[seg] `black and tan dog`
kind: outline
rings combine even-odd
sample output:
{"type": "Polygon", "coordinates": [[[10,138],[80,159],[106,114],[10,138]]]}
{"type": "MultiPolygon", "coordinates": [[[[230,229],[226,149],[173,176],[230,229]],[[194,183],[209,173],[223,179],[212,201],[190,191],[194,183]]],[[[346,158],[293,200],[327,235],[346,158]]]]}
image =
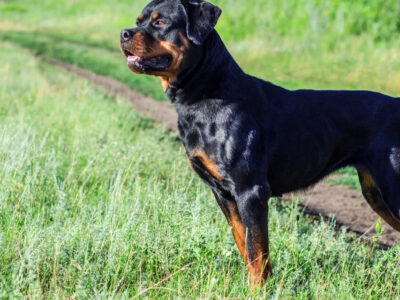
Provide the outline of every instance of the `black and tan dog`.
{"type": "Polygon", "coordinates": [[[400,100],[377,93],[365,91],[320,91],[306,90],[290,91],[245,74],[230,55],[214,28],[221,13],[218,7],[200,0],[155,0],[146,6],[137,20],[137,27],[123,30],[120,37],[122,51],[126,55],[128,66],[133,72],[160,76],[164,90],[177,110],[179,131],[192,167],[212,190],[231,227],[237,246],[247,265],[252,283],[256,285],[262,284],[272,271],[269,259],[268,240],[268,198],[288,192],[305,188],[317,182],[330,173],[345,166],[353,166],[357,168],[364,196],[373,209],[394,228],[400,231],[400,100]]]}

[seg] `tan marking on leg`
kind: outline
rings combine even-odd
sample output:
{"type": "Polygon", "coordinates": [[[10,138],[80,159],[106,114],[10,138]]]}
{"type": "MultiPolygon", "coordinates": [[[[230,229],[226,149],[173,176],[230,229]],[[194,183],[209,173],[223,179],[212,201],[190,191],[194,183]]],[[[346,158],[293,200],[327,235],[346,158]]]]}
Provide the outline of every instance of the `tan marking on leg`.
{"type": "Polygon", "coordinates": [[[232,233],[234,237],[236,244],[240,253],[243,258],[246,265],[248,264],[248,259],[246,251],[245,242],[245,237],[244,228],[239,214],[236,207],[236,209],[232,209],[230,212],[231,214],[229,220],[228,218],[229,225],[230,223],[232,233]]]}
{"type": "Polygon", "coordinates": [[[360,182],[363,188],[367,189],[376,188],[377,188],[377,186],[371,175],[368,171],[361,169],[359,169],[360,178],[360,182]]]}
{"type": "Polygon", "coordinates": [[[236,202],[232,201],[233,202],[228,202],[218,201],[221,209],[226,217],[235,240],[238,249],[240,253],[243,258],[246,266],[248,262],[245,244],[245,237],[243,225],[239,214],[238,209],[236,202]]]}
{"type": "Polygon", "coordinates": [[[376,184],[371,174],[367,170],[359,168],[357,169],[363,194],[372,209],[380,216],[390,225],[396,230],[400,232],[400,220],[395,217],[387,207],[384,202],[381,192],[379,188],[376,184]]]}
{"type": "Polygon", "coordinates": [[[194,158],[198,158],[211,175],[217,179],[217,180],[222,181],[222,179],[218,171],[217,166],[215,160],[207,156],[207,154],[202,150],[199,150],[195,151],[190,155],[194,158]]]}
{"type": "Polygon", "coordinates": [[[248,271],[250,283],[252,289],[256,289],[262,287],[268,277],[272,275],[272,267],[270,263],[269,253],[268,234],[268,229],[260,227],[256,228],[255,227],[252,229],[251,236],[246,229],[246,244],[248,259],[248,271]]]}
{"type": "Polygon", "coordinates": [[[248,268],[247,269],[252,288],[257,288],[262,286],[265,281],[272,273],[272,267],[269,261],[268,236],[268,228],[263,229],[250,240],[245,231],[241,216],[240,216],[237,204],[235,201],[229,202],[218,201],[219,204],[227,219],[233,234],[238,248],[248,268]],[[246,244],[246,240],[250,244],[251,248],[246,244]],[[247,252],[251,250],[251,253],[247,252]]]}
{"type": "Polygon", "coordinates": [[[253,252],[254,252],[252,256],[256,258],[248,264],[248,272],[250,276],[250,280],[251,286],[254,289],[258,288],[263,286],[268,277],[272,275],[272,267],[270,263],[269,254],[268,249],[262,249],[261,244],[257,243],[253,252]]]}

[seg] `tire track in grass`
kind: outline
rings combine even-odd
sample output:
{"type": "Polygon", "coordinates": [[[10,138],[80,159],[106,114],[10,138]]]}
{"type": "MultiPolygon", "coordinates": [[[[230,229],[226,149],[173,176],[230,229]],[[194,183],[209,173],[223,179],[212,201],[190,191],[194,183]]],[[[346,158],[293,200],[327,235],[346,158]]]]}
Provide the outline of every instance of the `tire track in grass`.
{"type": "Polygon", "coordinates": [[[61,61],[46,57],[40,57],[45,61],[53,65],[60,67],[65,70],[76,74],[90,81],[96,85],[104,88],[110,93],[112,97],[122,97],[128,99],[136,110],[140,113],[156,121],[165,125],[170,130],[177,131],[177,115],[171,104],[164,102],[158,102],[131,89],[127,86],[109,77],[98,75],[90,71],[84,70],[73,65],[62,62],[61,61]]]}
{"type": "MultiPolygon", "coordinates": [[[[328,182],[323,181],[304,192],[284,195],[282,199],[286,201],[292,201],[295,196],[301,199],[300,205],[306,215],[310,216],[317,219],[321,217],[328,219],[334,215],[337,228],[347,228],[349,233],[356,236],[361,239],[371,242],[376,236],[375,227],[380,217],[368,206],[367,202],[363,199],[360,191],[349,189],[342,185],[331,186],[328,182]]],[[[86,79],[98,86],[102,87],[113,97],[122,97],[128,99],[132,104],[135,110],[144,115],[155,120],[156,122],[164,124],[169,130],[177,132],[177,115],[172,105],[165,102],[156,101],[148,97],[142,95],[123,84],[109,77],[98,75],[90,71],[84,70],[73,65],[50,58],[41,56],[43,60],[86,79]]],[[[400,243],[400,233],[392,229],[386,222],[382,221],[383,232],[380,236],[378,241],[381,247],[385,249],[400,243]]]]}

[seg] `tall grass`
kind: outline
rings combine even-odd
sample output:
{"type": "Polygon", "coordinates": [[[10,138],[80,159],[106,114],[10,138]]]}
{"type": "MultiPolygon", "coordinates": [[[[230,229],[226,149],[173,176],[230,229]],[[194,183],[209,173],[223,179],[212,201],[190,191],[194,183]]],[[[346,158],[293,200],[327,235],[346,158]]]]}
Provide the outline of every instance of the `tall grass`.
{"type": "Polygon", "coordinates": [[[0,33],[0,38],[14,43],[29,49],[36,54],[60,60],[91,71],[97,74],[111,77],[122,82],[141,93],[152,97],[158,100],[166,100],[165,92],[160,87],[160,80],[155,77],[132,74],[126,66],[126,59],[121,53],[100,48],[95,45],[81,45],[71,42],[65,41],[42,34],[38,33],[34,35],[29,32],[20,31],[14,32],[0,32],[0,33]]]}
{"type": "MultiPolygon", "coordinates": [[[[246,272],[226,223],[212,196],[187,166],[182,148],[175,137],[148,120],[136,114],[120,98],[112,102],[104,92],[38,61],[29,53],[9,44],[0,44],[0,297],[88,298],[129,297],[210,298],[226,297],[317,298],[393,298],[400,295],[399,246],[384,252],[332,231],[334,223],[314,222],[305,219],[295,203],[281,203],[274,199],[270,201],[270,234],[274,275],[264,290],[253,293],[247,289],[246,272]]],[[[363,1],[315,0],[250,1],[215,0],[224,12],[217,27],[229,48],[246,71],[289,87],[372,89],[399,95],[400,91],[399,3],[392,0],[363,1]]],[[[154,78],[135,77],[127,69],[118,51],[119,30],[134,25],[134,20],[146,1],[82,1],[0,1],[0,37],[40,54],[60,59],[117,79],[158,99],[163,98],[161,88],[154,78]]],[[[345,170],[345,181],[357,188],[353,170],[345,170]]]]}
{"type": "MultiPolygon", "coordinates": [[[[213,2],[224,10],[216,28],[235,57],[246,71],[289,88],[342,89],[368,89],[396,95],[400,94],[399,82],[400,78],[400,44],[398,23],[400,11],[399,2],[393,0],[387,1],[381,0],[367,3],[363,0],[349,1],[332,0],[328,1],[310,0],[257,1],[251,0],[244,3],[231,0],[217,0],[213,2]]],[[[161,88],[150,79],[136,79],[123,65],[122,60],[112,59],[109,52],[95,51],[103,49],[115,52],[119,57],[119,33],[121,29],[133,26],[135,19],[147,1],[143,0],[135,1],[88,1],[78,0],[71,2],[50,0],[42,1],[38,6],[36,1],[29,0],[22,2],[0,2],[3,17],[0,21],[1,38],[11,40],[37,52],[43,53],[116,78],[139,90],[159,99],[164,99],[161,88]],[[87,58],[91,56],[96,57],[96,62],[87,58]]]]}
{"type": "Polygon", "coordinates": [[[262,291],[252,292],[247,288],[246,271],[224,218],[210,193],[191,171],[186,162],[183,150],[176,138],[146,119],[132,112],[124,101],[117,99],[113,102],[100,90],[83,81],[42,63],[26,52],[8,44],[0,43],[0,121],[0,297],[87,298],[129,298],[139,296],[151,298],[226,298],[271,297],[282,298],[392,298],[400,293],[399,246],[386,251],[362,244],[356,240],[351,243],[343,232],[336,234],[332,228],[335,223],[311,222],[303,217],[296,203],[281,203],[274,199],[270,201],[270,234],[274,276],[262,291]]]}
{"type": "MultiPolygon", "coordinates": [[[[314,36],[318,39],[330,39],[334,40],[346,38],[350,35],[368,35],[374,40],[388,42],[398,39],[400,31],[400,5],[398,1],[392,0],[377,0],[372,2],[363,0],[355,0],[351,1],[335,0],[322,1],[318,0],[302,0],[262,1],[250,0],[245,3],[232,0],[216,0],[211,2],[221,7],[224,13],[218,28],[225,38],[236,42],[246,39],[250,36],[262,37],[271,33],[282,36],[289,37],[293,40],[304,40],[314,36]]],[[[92,36],[100,38],[104,33],[107,35],[114,31],[119,31],[123,26],[127,26],[130,21],[133,26],[135,19],[148,0],[124,0],[116,2],[112,0],[104,1],[100,0],[86,1],[82,0],[66,1],[45,0],[39,3],[35,0],[17,1],[10,2],[2,0],[0,4],[0,8],[5,20],[17,21],[24,24],[57,32],[75,29],[80,29],[76,34],[88,33],[92,36]]]]}
{"type": "MultiPolygon", "coordinates": [[[[223,10],[217,29],[235,58],[247,72],[291,89],[305,88],[324,89],[351,89],[374,90],[396,96],[400,95],[400,50],[399,27],[400,2],[379,0],[368,3],[364,0],[347,1],[335,0],[324,1],[314,0],[250,1],[240,2],[229,0],[215,0],[214,3],[220,6],[223,10]]],[[[134,26],[134,20],[148,0],[131,1],[125,0],[116,2],[112,0],[77,1],[59,1],[51,0],[41,1],[39,6],[36,0],[25,1],[0,1],[1,18],[0,23],[0,38],[22,46],[36,53],[68,62],[102,75],[110,76],[147,95],[159,100],[166,99],[157,78],[133,75],[128,69],[119,50],[119,31],[123,28],[134,26]]],[[[352,187],[359,187],[353,170],[347,169],[345,178],[335,183],[345,183],[352,187]]]]}

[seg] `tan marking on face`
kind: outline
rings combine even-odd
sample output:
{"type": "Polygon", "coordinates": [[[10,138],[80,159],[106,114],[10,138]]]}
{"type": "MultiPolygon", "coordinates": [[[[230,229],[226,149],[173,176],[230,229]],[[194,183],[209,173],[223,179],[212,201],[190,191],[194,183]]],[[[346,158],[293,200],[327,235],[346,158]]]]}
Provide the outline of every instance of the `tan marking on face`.
{"type": "Polygon", "coordinates": [[[170,85],[170,82],[169,82],[167,77],[160,76],[162,88],[163,88],[164,92],[166,92],[170,85]]]}
{"type": "Polygon", "coordinates": [[[181,41],[183,45],[181,50],[183,51],[189,48],[190,47],[190,43],[188,39],[186,38],[182,32],[179,32],[178,34],[181,41]]]}
{"type": "Polygon", "coordinates": [[[211,175],[217,179],[217,180],[222,181],[222,179],[218,171],[217,166],[215,160],[211,158],[202,150],[198,150],[194,152],[190,155],[194,158],[198,158],[201,161],[202,165],[206,168],[211,175]]]}
{"type": "Polygon", "coordinates": [[[158,72],[155,75],[164,77],[165,81],[166,81],[170,84],[177,80],[178,75],[183,62],[186,50],[190,47],[190,42],[186,39],[182,33],[178,34],[183,45],[180,47],[172,43],[165,41],[160,41],[160,46],[164,51],[172,56],[172,62],[168,69],[162,72],[158,72]]]}
{"type": "Polygon", "coordinates": [[[153,20],[157,20],[155,19],[159,18],[159,14],[158,13],[154,13],[152,17],[153,20]]]}
{"type": "Polygon", "coordinates": [[[140,14],[138,17],[139,21],[143,20],[143,14],[140,14]]]}
{"type": "MultiPolygon", "coordinates": [[[[169,86],[170,84],[177,80],[177,78],[183,64],[186,51],[190,48],[190,43],[181,32],[179,35],[182,45],[180,46],[166,41],[154,40],[149,39],[145,34],[139,32],[134,35],[131,41],[131,45],[128,50],[134,54],[144,59],[149,59],[158,56],[167,55],[171,55],[172,59],[171,65],[166,70],[160,71],[150,71],[145,74],[161,77],[162,85],[165,91],[169,86]]],[[[145,73],[141,69],[131,68],[132,72],[140,74],[145,73]]]]}
{"type": "Polygon", "coordinates": [[[151,47],[149,47],[148,42],[148,41],[145,35],[140,32],[137,32],[133,37],[131,41],[131,46],[132,52],[136,55],[140,57],[142,57],[151,50],[151,47]]]}

